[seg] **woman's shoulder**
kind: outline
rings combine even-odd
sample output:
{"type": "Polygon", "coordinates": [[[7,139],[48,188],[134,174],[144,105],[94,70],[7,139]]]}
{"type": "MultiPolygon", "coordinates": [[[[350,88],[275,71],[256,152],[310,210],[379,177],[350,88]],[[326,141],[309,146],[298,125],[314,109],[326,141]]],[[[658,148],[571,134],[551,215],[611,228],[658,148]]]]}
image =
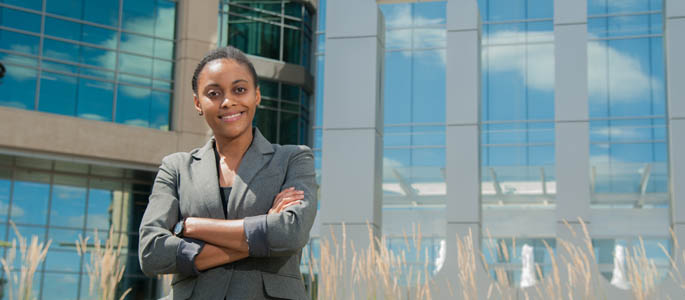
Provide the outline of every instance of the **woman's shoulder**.
{"type": "Polygon", "coordinates": [[[302,153],[311,153],[312,151],[310,147],[306,145],[288,145],[272,144],[274,149],[274,152],[278,154],[285,154],[289,156],[296,155],[302,153]]]}
{"type": "Polygon", "coordinates": [[[186,162],[190,160],[192,156],[198,152],[200,148],[197,148],[187,152],[178,152],[169,154],[165,156],[162,160],[162,164],[165,164],[175,166],[184,162],[186,162]]]}

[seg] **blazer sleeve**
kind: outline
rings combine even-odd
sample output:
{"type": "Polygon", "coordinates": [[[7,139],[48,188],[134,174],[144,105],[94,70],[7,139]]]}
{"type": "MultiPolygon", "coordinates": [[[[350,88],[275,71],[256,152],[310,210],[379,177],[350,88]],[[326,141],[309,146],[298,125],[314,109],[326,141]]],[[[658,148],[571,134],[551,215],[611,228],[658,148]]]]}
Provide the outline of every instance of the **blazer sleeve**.
{"type": "Polygon", "coordinates": [[[194,258],[204,245],[202,242],[189,239],[182,239],[173,235],[170,231],[179,219],[179,204],[177,188],[178,181],[177,170],[173,162],[175,156],[171,155],[164,158],[154,182],[148,205],[143,216],[139,230],[139,257],[141,269],[145,275],[152,276],[161,274],[178,273],[185,275],[197,275],[197,270],[194,265],[194,258]]]}
{"type": "Polygon", "coordinates": [[[244,227],[247,239],[250,257],[286,256],[293,255],[308,243],[310,231],[317,213],[317,184],[315,179],[314,158],[312,150],[306,146],[296,146],[289,159],[285,179],[282,189],[293,187],[304,192],[304,198],[301,204],[291,206],[280,213],[248,217],[244,219],[244,227]]]}

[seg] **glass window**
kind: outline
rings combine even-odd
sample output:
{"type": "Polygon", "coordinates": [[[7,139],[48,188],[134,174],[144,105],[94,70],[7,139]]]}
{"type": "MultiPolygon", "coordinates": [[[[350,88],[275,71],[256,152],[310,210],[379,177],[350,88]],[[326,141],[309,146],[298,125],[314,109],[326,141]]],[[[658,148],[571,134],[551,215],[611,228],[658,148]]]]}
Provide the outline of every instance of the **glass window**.
{"type": "Polygon", "coordinates": [[[78,93],[76,112],[77,116],[87,119],[102,121],[112,121],[112,115],[113,84],[83,78],[79,80],[78,93]]]}
{"type": "Polygon", "coordinates": [[[298,115],[294,113],[280,112],[280,131],[279,144],[285,145],[286,144],[298,144],[298,115]]]}
{"type": "Polygon", "coordinates": [[[118,219],[115,223],[115,213],[117,214],[121,212],[121,190],[122,188],[120,183],[103,181],[91,181],[91,187],[89,190],[89,197],[87,213],[87,222],[86,226],[90,232],[94,229],[105,231],[109,231],[110,226],[114,226],[114,230],[120,230],[118,219]]]}
{"type": "MultiPolygon", "coordinates": [[[[152,71],[153,59],[141,56],[121,53],[119,55],[119,69],[124,72],[147,77],[152,77],[152,71]]],[[[149,85],[149,83],[146,84],[149,85]]]]}
{"type": "Polygon", "coordinates": [[[155,60],[154,59],[153,73],[153,77],[155,78],[167,80],[173,80],[173,64],[171,61],[155,60]]]}
{"type": "Polygon", "coordinates": [[[319,0],[319,4],[317,16],[318,16],[317,28],[318,27],[317,31],[321,32],[325,31],[326,15],[326,0],[319,0]]]}
{"type": "Polygon", "coordinates": [[[18,66],[13,64],[5,64],[6,72],[5,76],[2,80],[2,84],[0,84],[0,105],[24,109],[34,109],[36,84],[37,70],[18,66]]]}
{"type": "Polygon", "coordinates": [[[153,53],[154,46],[155,40],[152,38],[130,33],[122,33],[121,38],[121,43],[120,48],[121,50],[143,55],[149,55],[153,53]]]}
{"type": "Polygon", "coordinates": [[[148,127],[149,123],[151,90],[149,89],[130,86],[119,86],[117,93],[116,120],[117,123],[122,123],[127,125],[143,127],[148,127]]]}
{"type": "Polygon", "coordinates": [[[435,114],[436,111],[444,111],[445,107],[445,50],[431,50],[414,52],[412,66],[413,70],[412,87],[412,123],[441,123],[445,122],[445,114],[435,114]]]}
{"type": "Polygon", "coordinates": [[[149,127],[152,128],[164,130],[169,130],[171,99],[171,94],[166,92],[152,91],[151,95],[150,108],[150,122],[149,127]]]}
{"type": "MultiPolygon", "coordinates": [[[[78,286],[79,274],[48,273],[47,271],[44,276],[43,295],[47,296],[51,299],[60,300],[77,299],[78,295],[78,286]]],[[[87,282],[83,282],[82,285],[88,285],[87,282]]]]}
{"type": "Polygon", "coordinates": [[[176,9],[176,3],[173,1],[161,0],[157,0],[157,11],[155,31],[155,36],[167,39],[174,39],[175,35],[175,31],[176,9]]]}
{"type": "Polygon", "coordinates": [[[593,120],[590,124],[590,156],[592,203],[593,208],[621,207],[625,208],[658,207],[668,207],[667,132],[665,117],[665,82],[663,38],[662,2],[643,0],[628,4],[617,1],[601,1],[589,0],[587,13],[591,16],[588,26],[588,79],[590,116],[593,120]],[[621,15],[626,13],[638,15],[621,15]]]}
{"type": "Polygon", "coordinates": [[[10,211],[11,219],[18,224],[26,224],[45,225],[48,212],[48,202],[50,195],[49,174],[45,173],[31,172],[17,172],[17,179],[14,184],[14,188],[12,206],[10,211]]]}
{"type": "Polygon", "coordinates": [[[0,2],[3,3],[16,6],[22,7],[39,11],[42,9],[42,0],[1,0],[0,2]]]}
{"type": "Polygon", "coordinates": [[[53,113],[72,116],[75,115],[76,105],[76,97],[78,85],[78,79],[74,77],[53,73],[44,72],[41,76],[41,85],[40,94],[43,101],[39,103],[39,109],[40,111],[53,113]]]}
{"type": "MultiPolygon", "coordinates": [[[[0,29],[0,58],[8,70],[0,90],[0,105],[67,115],[103,121],[111,121],[117,118],[112,116],[115,96],[113,82],[134,84],[147,89],[153,88],[162,90],[168,94],[173,88],[174,43],[176,2],[165,0],[127,1],[119,0],[90,1],[76,0],[45,0],[46,11],[42,55],[40,65],[38,61],[41,24],[40,14],[0,6],[0,26],[34,32],[37,36],[0,29]],[[120,4],[123,4],[123,32],[117,32],[120,4]],[[40,92],[36,98],[36,77],[41,73],[40,92]],[[66,88],[57,90],[57,80],[65,79],[66,88]],[[48,97],[54,91],[59,91],[59,97],[48,97]],[[25,67],[42,68],[43,73],[25,67]],[[34,107],[36,102],[41,103],[40,107],[34,107]],[[114,78],[117,70],[120,78],[114,78]],[[117,53],[118,49],[126,53],[117,53]],[[107,82],[96,81],[98,78],[107,82]]],[[[157,116],[166,116],[156,121],[148,120],[146,125],[168,131],[170,102],[164,100],[152,109],[157,116]]],[[[19,3],[14,0],[8,0],[1,3],[42,10],[42,1],[29,0],[19,3]]]]}
{"type": "Polygon", "coordinates": [[[28,55],[38,55],[39,41],[39,37],[36,36],[23,34],[4,30],[0,30],[0,49],[8,50],[28,55]]]}
{"type": "Polygon", "coordinates": [[[290,63],[297,64],[301,64],[300,59],[301,57],[300,50],[302,46],[302,32],[298,29],[284,28],[284,37],[283,60],[290,63]]]}
{"type": "MultiPolygon", "coordinates": [[[[0,222],[6,222],[9,210],[10,197],[11,183],[12,185],[11,178],[11,170],[5,169],[0,168],[0,222]]],[[[0,236],[4,234],[4,232],[0,232],[0,236]]]]}
{"type": "Polygon", "coordinates": [[[81,228],[84,226],[85,218],[86,194],[87,179],[84,177],[80,177],[61,175],[55,175],[52,189],[50,225],[77,228],[81,228]]]}
{"type": "Polygon", "coordinates": [[[278,135],[277,131],[278,123],[278,112],[274,110],[263,108],[265,109],[259,109],[255,115],[254,124],[260,131],[264,137],[272,143],[278,143],[278,135]]]}
{"type": "Polygon", "coordinates": [[[155,24],[155,0],[123,0],[123,22],[122,26],[124,30],[132,32],[153,35],[155,27],[151,25],[155,24]]]}
{"type": "Polygon", "coordinates": [[[41,25],[41,19],[40,15],[4,7],[0,7],[0,25],[13,28],[32,32],[36,33],[40,33],[41,25]]]}
{"type": "Polygon", "coordinates": [[[385,124],[404,124],[411,123],[412,106],[412,80],[413,74],[411,71],[412,67],[411,52],[385,52],[385,70],[384,109],[384,120],[385,124]]]}
{"type": "Polygon", "coordinates": [[[233,46],[239,48],[245,53],[302,65],[308,69],[310,61],[312,27],[310,14],[304,3],[286,1],[264,2],[224,0],[220,3],[219,25],[221,32],[220,44],[233,46]],[[227,24],[226,33],[224,34],[223,24],[227,24]]]}

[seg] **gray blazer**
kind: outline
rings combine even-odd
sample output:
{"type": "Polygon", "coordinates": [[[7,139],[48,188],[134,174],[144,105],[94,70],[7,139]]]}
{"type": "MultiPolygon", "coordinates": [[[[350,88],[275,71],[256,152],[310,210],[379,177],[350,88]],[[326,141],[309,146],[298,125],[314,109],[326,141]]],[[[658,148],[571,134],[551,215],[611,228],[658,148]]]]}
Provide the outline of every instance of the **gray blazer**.
{"type": "Polygon", "coordinates": [[[298,299],[308,299],[299,269],[301,250],[307,243],[317,208],[314,156],[307,146],[282,146],[269,143],[255,127],[253,141],[243,158],[239,167],[228,202],[226,215],[231,219],[244,219],[250,257],[242,260],[200,272],[189,273],[182,270],[188,266],[180,252],[190,243],[171,234],[172,228],[181,217],[200,217],[224,219],[223,206],[220,197],[213,142],[213,138],[202,147],[186,153],[175,153],[164,158],[154,183],[149,202],[141,223],[139,241],[139,258],[142,271],[149,276],[174,273],[171,299],[267,299],[271,298],[298,299]],[[277,193],[289,186],[304,191],[304,199],[301,204],[291,206],[281,213],[266,215],[277,193]]]}

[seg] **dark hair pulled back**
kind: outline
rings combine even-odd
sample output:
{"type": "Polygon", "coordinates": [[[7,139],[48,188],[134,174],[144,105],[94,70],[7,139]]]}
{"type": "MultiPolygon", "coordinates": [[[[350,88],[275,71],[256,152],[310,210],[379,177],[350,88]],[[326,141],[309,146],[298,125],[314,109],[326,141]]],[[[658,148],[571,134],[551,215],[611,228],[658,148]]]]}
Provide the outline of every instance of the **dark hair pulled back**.
{"type": "Polygon", "coordinates": [[[253,80],[255,88],[258,86],[258,78],[255,69],[253,65],[242,51],[234,47],[230,46],[226,46],[212,50],[203,58],[197,66],[194,72],[192,79],[192,88],[194,93],[197,94],[198,90],[198,79],[199,75],[204,68],[206,64],[212,61],[219,59],[225,59],[234,60],[238,63],[248,68],[253,80]]]}

